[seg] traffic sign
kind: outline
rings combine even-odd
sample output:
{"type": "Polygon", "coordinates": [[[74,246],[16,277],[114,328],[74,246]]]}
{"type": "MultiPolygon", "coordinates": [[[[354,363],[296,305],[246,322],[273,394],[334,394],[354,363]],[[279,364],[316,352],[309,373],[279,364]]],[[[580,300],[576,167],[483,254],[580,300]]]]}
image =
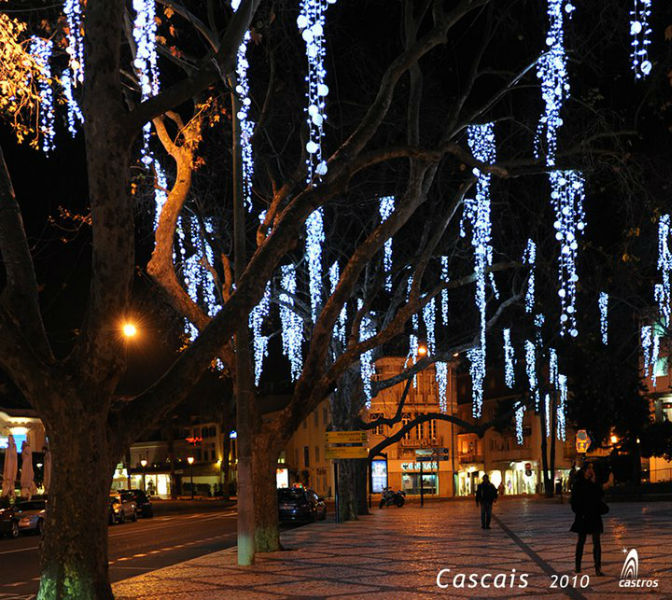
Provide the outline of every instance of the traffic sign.
{"type": "Polygon", "coordinates": [[[359,444],[368,442],[367,431],[330,431],[326,433],[326,443],[355,443],[359,444]]]}
{"type": "Polygon", "coordinates": [[[586,453],[591,444],[591,439],[589,435],[585,429],[581,429],[576,432],[576,449],[577,453],[586,453]]]}
{"type": "Polygon", "coordinates": [[[368,458],[369,452],[368,448],[360,446],[341,446],[337,447],[329,447],[325,448],[325,459],[357,459],[368,458]]]}

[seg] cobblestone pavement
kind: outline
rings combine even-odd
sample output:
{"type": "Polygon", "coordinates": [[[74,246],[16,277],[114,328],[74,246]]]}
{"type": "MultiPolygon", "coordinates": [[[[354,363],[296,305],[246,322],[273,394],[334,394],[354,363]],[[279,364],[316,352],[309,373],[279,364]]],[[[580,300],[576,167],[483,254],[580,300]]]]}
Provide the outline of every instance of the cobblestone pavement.
{"type": "Polygon", "coordinates": [[[472,502],[434,502],[422,508],[413,503],[400,509],[373,509],[373,515],[340,525],[324,521],[282,533],[282,543],[288,550],[259,556],[254,567],[236,567],[235,549],[228,549],[114,584],[116,599],[227,600],[276,600],[282,598],[396,600],[471,598],[528,598],[617,599],[672,598],[672,509],[669,503],[615,503],[606,517],[602,545],[604,577],[596,578],[592,566],[592,544],[589,537],[585,547],[583,579],[573,577],[573,553],[576,536],[568,531],[573,517],[568,505],[523,499],[505,499],[497,503],[491,530],[481,530],[478,510],[472,502]],[[619,587],[619,579],[627,552],[634,548],[639,554],[639,580],[659,580],[657,589],[619,587]],[[444,589],[437,587],[437,575],[444,568],[440,581],[444,589]]]}

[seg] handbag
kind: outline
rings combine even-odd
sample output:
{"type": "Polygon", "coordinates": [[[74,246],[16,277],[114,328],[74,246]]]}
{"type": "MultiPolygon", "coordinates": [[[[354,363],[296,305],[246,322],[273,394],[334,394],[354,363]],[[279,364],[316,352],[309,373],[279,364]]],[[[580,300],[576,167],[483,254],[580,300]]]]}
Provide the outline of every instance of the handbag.
{"type": "Polygon", "coordinates": [[[604,501],[600,501],[599,509],[599,513],[600,515],[604,515],[608,513],[609,511],[609,507],[604,501]]]}

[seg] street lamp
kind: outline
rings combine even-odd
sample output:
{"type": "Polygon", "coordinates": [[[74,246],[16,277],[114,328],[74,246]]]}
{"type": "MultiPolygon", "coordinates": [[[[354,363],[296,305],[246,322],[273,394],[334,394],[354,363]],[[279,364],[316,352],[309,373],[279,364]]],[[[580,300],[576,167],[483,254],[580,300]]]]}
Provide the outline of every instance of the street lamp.
{"type": "Polygon", "coordinates": [[[194,457],[190,456],[186,459],[190,466],[190,478],[191,496],[192,501],[194,498],[194,494],[193,473],[193,469],[194,457]]]}
{"type": "Polygon", "coordinates": [[[612,434],[610,438],[610,441],[612,445],[615,445],[619,440],[619,438],[614,434],[612,434]]]}
{"type": "Polygon", "coordinates": [[[424,343],[420,343],[418,347],[418,355],[422,357],[426,356],[428,351],[427,348],[427,347],[424,343]]]}
{"type": "Polygon", "coordinates": [[[142,485],[143,491],[147,492],[146,491],[146,472],[147,460],[143,458],[144,459],[141,459],[140,463],[143,469],[142,478],[142,485]]]}
{"type": "Polygon", "coordinates": [[[122,324],[122,333],[125,338],[129,339],[133,338],[137,335],[138,331],[136,325],[131,322],[126,322],[122,324]]]}

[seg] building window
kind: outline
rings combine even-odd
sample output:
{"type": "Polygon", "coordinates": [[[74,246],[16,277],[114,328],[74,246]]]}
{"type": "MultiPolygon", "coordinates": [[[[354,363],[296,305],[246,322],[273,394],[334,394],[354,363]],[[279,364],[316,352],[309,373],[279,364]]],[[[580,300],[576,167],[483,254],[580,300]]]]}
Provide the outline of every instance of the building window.
{"type": "Polygon", "coordinates": [[[309,446],[304,446],[304,467],[307,468],[310,466],[309,446]]]}
{"type": "Polygon", "coordinates": [[[424,422],[420,422],[416,427],[416,438],[420,440],[424,438],[425,423],[424,422]]]}
{"type": "Polygon", "coordinates": [[[320,447],[316,445],[315,448],[315,462],[318,463],[320,462],[320,447]]]}
{"type": "Polygon", "coordinates": [[[294,450],[294,464],[297,469],[299,466],[299,450],[300,449],[296,448],[294,450]]]}
{"type": "MultiPolygon", "coordinates": [[[[406,426],[410,421],[410,415],[404,415],[402,418],[402,428],[406,426]]],[[[408,431],[403,435],[403,439],[408,440],[410,439],[410,431],[408,431]]]]}
{"type": "Polygon", "coordinates": [[[435,420],[431,420],[427,422],[428,433],[428,437],[431,439],[435,439],[437,437],[436,432],[436,422],[435,420]]]}

